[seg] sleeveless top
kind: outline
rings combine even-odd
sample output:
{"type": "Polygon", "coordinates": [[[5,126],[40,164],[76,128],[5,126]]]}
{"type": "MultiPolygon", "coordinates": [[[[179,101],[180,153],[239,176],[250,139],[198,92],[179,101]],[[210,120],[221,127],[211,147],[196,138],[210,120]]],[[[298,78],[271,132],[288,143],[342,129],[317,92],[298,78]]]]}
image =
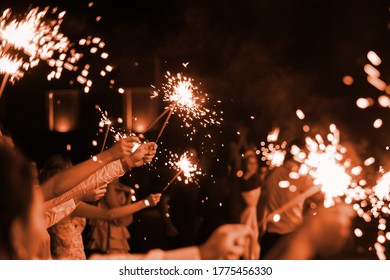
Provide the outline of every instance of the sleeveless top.
{"type": "Polygon", "coordinates": [[[58,223],[53,226],[48,230],[50,234],[51,238],[51,248],[52,258],[56,259],[69,260],[85,260],[86,256],[84,250],[83,240],[82,237],[82,233],[86,225],[86,218],[68,216],[58,223]]]}

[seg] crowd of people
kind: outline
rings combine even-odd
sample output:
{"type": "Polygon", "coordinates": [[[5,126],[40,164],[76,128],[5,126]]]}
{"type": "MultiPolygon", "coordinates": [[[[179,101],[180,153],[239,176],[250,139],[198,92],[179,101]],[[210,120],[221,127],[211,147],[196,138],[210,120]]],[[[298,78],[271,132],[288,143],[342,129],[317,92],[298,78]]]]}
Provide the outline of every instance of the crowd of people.
{"type": "MultiPolygon", "coordinates": [[[[258,157],[242,137],[237,142],[232,142],[226,164],[221,164],[213,182],[201,182],[200,186],[191,185],[184,188],[174,187],[165,193],[151,192],[141,199],[136,199],[134,186],[126,182],[127,174],[135,172],[140,167],[153,161],[158,147],[155,142],[143,143],[136,137],[122,138],[108,149],[79,164],[73,165],[71,160],[63,155],[52,155],[41,167],[27,159],[14,144],[11,134],[1,126],[0,146],[0,259],[69,259],[74,260],[99,259],[302,259],[323,258],[341,249],[349,236],[353,212],[347,205],[339,204],[330,208],[323,208],[321,192],[317,192],[308,199],[299,199],[299,195],[313,186],[308,176],[293,180],[288,175],[299,168],[300,163],[295,160],[290,150],[293,145],[304,148],[304,144],[298,140],[292,141],[287,148],[286,158],[282,165],[271,169],[260,166],[258,157]],[[168,239],[142,240],[150,246],[140,246],[139,232],[149,231],[156,234],[162,230],[168,239]],[[294,200],[298,201],[280,213],[277,220],[270,214],[294,200]],[[279,182],[289,180],[294,188],[281,188],[279,182]],[[135,223],[142,218],[145,223],[135,223]]],[[[148,188],[143,183],[140,188],[148,188]]]]}

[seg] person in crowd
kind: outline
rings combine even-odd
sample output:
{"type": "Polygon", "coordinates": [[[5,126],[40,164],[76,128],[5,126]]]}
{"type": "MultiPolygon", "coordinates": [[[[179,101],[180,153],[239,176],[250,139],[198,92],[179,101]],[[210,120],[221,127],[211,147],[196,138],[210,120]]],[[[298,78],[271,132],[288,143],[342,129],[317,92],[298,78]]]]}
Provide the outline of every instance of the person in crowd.
{"type": "Polygon", "coordinates": [[[240,223],[248,225],[251,228],[254,235],[254,239],[248,245],[247,251],[243,258],[248,259],[258,259],[260,255],[260,247],[258,241],[258,234],[259,226],[258,228],[257,207],[261,192],[261,184],[259,172],[259,165],[258,160],[255,154],[251,149],[244,154],[243,165],[244,168],[242,176],[239,178],[239,182],[241,197],[240,197],[243,205],[240,217],[240,223]]]}
{"type": "MultiPolygon", "coordinates": [[[[52,257],[56,259],[85,259],[84,246],[83,247],[82,233],[86,224],[86,218],[91,219],[103,219],[109,221],[119,218],[130,216],[135,212],[149,206],[155,206],[158,202],[161,195],[151,195],[145,200],[129,205],[109,210],[100,208],[86,203],[82,201],[78,203],[74,211],[68,216],[56,224],[49,228],[51,240],[51,249],[52,257]]],[[[60,155],[54,155],[47,160],[41,173],[41,184],[58,173],[72,167],[71,161],[60,155]]],[[[106,184],[87,193],[83,198],[84,201],[93,201],[98,200],[104,196],[106,192],[106,184]]]]}
{"type": "MultiPolygon", "coordinates": [[[[110,220],[97,219],[91,221],[92,228],[89,234],[87,249],[92,252],[113,253],[125,253],[130,251],[130,248],[128,240],[131,237],[127,227],[131,225],[133,221],[133,214],[118,219],[110,220]]],[[[133,189],[121,183],[118,178],[108,185],[107,189],[107,193],[98,203],[98,207],[104,209],[112,209],[132,204],[135,200],[134,191],[133,189]]],[[[155,201],[150,201],[150,206],[154,206],[158,203],[157,199],[161,196],[157,196],[155,201]]]]}
{"type": "MultiPolygon", "coordinates": [[[[8,147],[0,145],[0,209],[3,214],[0,224],[0,259],[37,259],[40,244],[39,239],[46,231],[46,227],[43,219],[44,203],[44,196],[41,188],[37,188],[33,186],[30,166],[27,162],[8,147]]],[[[170,259],[194,259],[198,258],[207,259],[237,259],[243,252],[243,245],[247,237],[251,234],[250,229],[243,225],[228,225],[219,229],[210,237],[209,241],[200,246],[180,249],[170,252],[154,251],[147,255],[135,256],[137,258],[170,259]]],[[[125,254],[124,257],[131,258],[131,254],[125,254]]],[[[110,256],[102,256],[107,259],[110,256]]]]}
{"type": "MultiPolygon", "coordinates": [[[[283,165],[275,168],[268,174],[264,181],[262,196],[260,199],[261,212],[260,217],[260,225],[261,231],[265,233],[261,238],[261,257],[262,259],[281,238],[294,232],[301,224],[303,220],[303,216],[305,201],[301,200],[297,204],[281,214],[279,220],[268,219],[268,215],[294,199],[309,188],[313,187],[309,176],[301,176],[297,179],[292,179],[290,175],[293,172],[298,172],[301,165],[299,161],[295,160],[291,149],[298,148],[304,151],[305,147],[304,141],[297,139],[290,142],[286,149],[287,153],[283,165]],[[280,182],[285,182],[289,182],[288,186],[284,187],[280,182]]],[[[321,193],[309,198],[315,202],[319,202],[323,200],[321,193]]]]}

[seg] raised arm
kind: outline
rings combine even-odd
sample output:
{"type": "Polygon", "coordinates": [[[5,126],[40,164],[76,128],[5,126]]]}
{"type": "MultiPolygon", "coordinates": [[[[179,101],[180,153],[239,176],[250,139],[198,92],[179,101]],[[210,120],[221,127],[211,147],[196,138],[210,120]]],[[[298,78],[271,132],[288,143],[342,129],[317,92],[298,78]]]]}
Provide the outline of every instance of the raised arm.
{"type": "Polygon", "coordinates": [[[131,137],[127,138],[123,138],[106,151],[94,157],[60,173],[47,180],[42,186],[41,185],[45,200],[49,200],[62,194],[79,184],[104,166],[113,161],[130,156],[132,152],[132,148],[134,147],[134,142],[139,141],[139,139],[135,137],[131,137]]]}
{"type": "Polygon", "coordinates": [[[133,214],[145,208],[156,206],[160,199],[161,194],[153,194],[144,200],[136,202],[136,203],[124,206],[111,209],[104,209],[82,202],[79,205],[73,213],[74,216],[84,217],[88,219],[96,219],[111,220],[120,218],[128,216],[133,214]]]}

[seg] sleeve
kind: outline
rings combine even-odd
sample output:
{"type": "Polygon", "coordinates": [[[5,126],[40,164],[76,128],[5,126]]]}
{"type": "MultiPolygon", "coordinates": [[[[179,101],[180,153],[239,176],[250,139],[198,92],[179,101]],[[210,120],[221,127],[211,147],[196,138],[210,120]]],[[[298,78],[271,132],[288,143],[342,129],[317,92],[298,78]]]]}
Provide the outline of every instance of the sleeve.
{"type": "Polygon", "coordinates": [[[44,212],[44,224],[47,229],[60,221],[71,213],[75,210],[77,206],[75,203],[73,199],[71,199],[52,208],[46,209],[44,212]]]}
{"type": "Polygon", "coordinates": [[[124,175],[125,171],[119,159],[108,164],[91,176],[77,186],[65,193],[60,196],[45,202],[45,209],[50,209],[56,206],[61,204],[66,201],[72,199],[76,201],[79,200],[89,191],[109,183],[115,179],[124,175]]]}

